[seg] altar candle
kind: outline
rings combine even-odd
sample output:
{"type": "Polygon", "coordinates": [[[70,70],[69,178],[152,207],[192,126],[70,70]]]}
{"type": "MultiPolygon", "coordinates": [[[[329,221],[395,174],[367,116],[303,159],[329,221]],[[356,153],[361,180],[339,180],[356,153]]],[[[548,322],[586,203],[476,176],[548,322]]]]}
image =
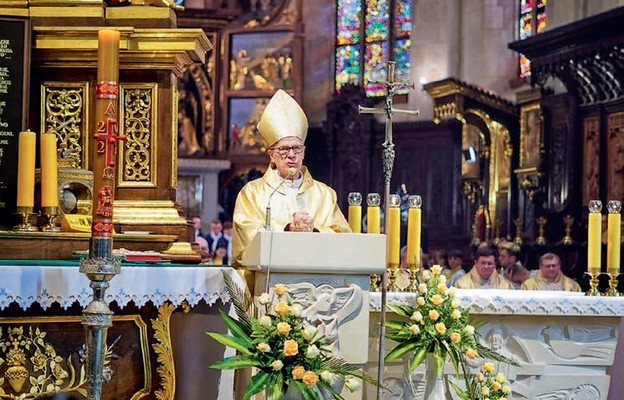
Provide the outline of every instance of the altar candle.
{"type": "Polygon", "coordinates": [[[379,194],[375,193],[370,193],[367,197],[367,233],[380,234],[380,198],[379,194]]]}
{"type": "Polygon", "coordinates": [[[118,81],[119,65],[119,48],[120,32],[116,30],[104,29],[98,30],[98,59],[97,78],[98,82],[107,81],[118,81]]]}
{"type": "Polygon", "coordinates": [[[620,257],[621,235],[621,201],[608,201],[607,208],[609,212],[608,215],[607,250],[607,272],[617,276],[620,271],[620,257]]]}
{"type": "Polygon", "coordinates": [[[58,207],[59,203],[58,181],[57,158],[56,135],[55,133],[46,133],[41,134],[40,143],[41,179],[41,207],[58,207]]]}
{"type": "Polygon", "coordinates": [[[361,233],[362,211],[361,205],[362,197],[360,193],[356,192],[351,192],[353,193],[349,193],[348,200],[349,205],[348,210],[348,218],[349,224],[353,233],[361,233]]]}
{"type": "Polygon", "coordinates": [[[593,200],[589,202],[588,231],[588,251],[587,255],[588,257],[587,262],[588,272],[596,274],[600,273],[601,267],[601,240],[602,222],[601,215],[602,203],[598,200],[593,200]]]}
{"type": "Polygon", "coordinates": [[[400,208],[401,198],[397,195],[390,195],[390,203],[388,209],[388,217],[387,248],[387,261],[389,265],[400,265],[400,208]]]}
{"type": "Polygon", "coordinates": [[[419,268],[420,266],[421,229],[422,211],[421,209],[422,201],[421,196],[413,195],[408,198],[409,209],[408,212],[408,230],[407,241],[406,260],[408,265],[414,265],[419,268]]]}
{"type": "Polygon", "coordinates": [[[17,200],[17,207],[34,207],[34,192],[35,170],[35,160],[36,134],[28,130],[20,132],[18,142],[18,163],[17,200]]]}

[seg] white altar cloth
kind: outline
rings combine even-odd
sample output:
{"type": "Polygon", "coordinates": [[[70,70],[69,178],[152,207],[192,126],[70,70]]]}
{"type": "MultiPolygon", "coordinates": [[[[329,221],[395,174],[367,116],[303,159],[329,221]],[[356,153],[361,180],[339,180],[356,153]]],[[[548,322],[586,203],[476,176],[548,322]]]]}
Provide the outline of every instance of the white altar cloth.
{"type": "MultiPolygon", "coordinates": [[[[125,307],[132,300],[137,307],[143,307],[149,300],[157,307],[168,301],[175,305],[179,305],[185,300],[193,307],[203,300],[209,305],[213,305],[219,298],[225,304],[228,299],[225,289],[222,272],[226,273],[239,287],[246,287],[243,278],[233,269],[229,267],[179,266],[123,266],[120,274],[112,279],[106,293],[106,302],[116,301],[120,308],[125,307]]],[[[27,309],[31,304],[38,302],[44,310],[57,301],[65,309],[77,302],[85,308],[91,300],[93,290],[89,287],[90,282],[86,276],[79,272],[78,266],[20,265],[1,265],[0,270],[0,311],[7,307],[13,302],[17,302],[22,309],[27,309]]]]}

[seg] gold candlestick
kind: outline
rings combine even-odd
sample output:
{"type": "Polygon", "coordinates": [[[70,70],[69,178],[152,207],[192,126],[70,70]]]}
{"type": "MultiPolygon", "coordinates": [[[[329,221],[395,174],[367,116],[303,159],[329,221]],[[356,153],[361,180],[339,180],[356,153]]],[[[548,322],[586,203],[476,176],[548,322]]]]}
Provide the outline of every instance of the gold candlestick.
{"type": "Polygon", "coordinates": [[[56,224],[56,222],[58,215],[58,207],[42,207],[42,211],[47,217],[48,222],[43,226],[42,231],[47,232],[60,232],[61,228],[56,224]]]}
{"type": "Polygon", "coordinates": [[[564,221],[565,229],[565,235],[562,241],[563,245],[571,245],[575,242],[574,241],[571,235],[572,227],[573,224],[575,219],[570,215],[566,215],[563,220],[564,221]]]}
{"type": "Polygon", "coordinates": [[[417,290],[418,282],[418,278],[417,278],[419,270],[419,267],[415,264],[408,264],[409,272],[410,270],[409,277],[409,284],[405,291],[415,293],[417,290]]]}
{"type": "Polygon", "coordinates": [[[601,216],[602,204],[600,200],[593,200],[589,202],[588,209],[589,209],[588,224],[588,235],[587,266],[587,273],[590,277],[590,289],[586,294],[590,296],[596,296],[601,295],[597,288],[598,288],[598,278],[601,273],[601,227],[602,223],[601,216]]]}
{"type": "Polygon", "coordinates": [[[370,280],[369,291],[372,292],[379,292],[380,290],[379,286],[378,285],[378,281],[379,277],[378,274],[370,274],[370,280]]]}
{"type": "Polygon", "coordinates": [[[13,227],[13,231],[28,232],[34,232],[38,231],[37,227],[31,225],[29,220],[31,215],[33,214],[33,207],[17,206],[17,213],[22,220],[19,224],[13,227]]]}
{"type": "Polygon", "coordinates": [[[388,285],[387,290],[392,292],[397,290],[396,282],[396,278],[397,272],[399,265],[398,263],[391,263],[390,262],[388,270],[387,268],[388,274],[388,285]]]}
{"type": "Polygon", "coordinates": [[[523,220],[520,218],[518,218],[513,221],[516,229],[515,232],[514,244],[515,243],[519,245],[522,245],[523,240],[522,239],[522,234],[523,220]]]}
{"type": "Polygon", "coordinates": [[[607,296],[619,297],[621,295],[617,289],[618,282],[619,282],[617,278],[620,274],[619,272],[615,273],[609,272],[607,274],[609,277],[609,288],[607,292],[606,293],[607,296]]]}
{"type": "Polygon", "coordinates": [[[535,220],[538,225],[538,236],[536,239],[536,244],[541,245],[546,245],[545,230],[545,226],[547,222],[547,221],[546,217],[541,216],[535,220]]]}
{"type": "Polygon", "coordinates": [[[598,271],[590,270],[592,271],[587,271],[586,274],[589,275],[590,279],[590,288],[588,292],[586,292],[587,297],[588,296],[600,296],[601,294],[599,290],[598,289],[598,276],[602,274],[600,273],[602,272],[598,271]]]}

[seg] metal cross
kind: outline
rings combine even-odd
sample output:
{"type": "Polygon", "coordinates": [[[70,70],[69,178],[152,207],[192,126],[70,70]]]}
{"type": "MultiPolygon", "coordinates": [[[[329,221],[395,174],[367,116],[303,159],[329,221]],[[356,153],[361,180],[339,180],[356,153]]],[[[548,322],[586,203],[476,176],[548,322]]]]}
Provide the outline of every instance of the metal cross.
{"type": "MultiPolygon", "coordinates": [[[[381,108],[363,107],[358,105],[358,110],[360,114],[386,114],[385,129],[385,140],[382,145],[382,158],[384,178],[384,187],[385,232],[388,233],[389,221],[389,210],[390,186],[395,155],[392,131],[392,120],[393,114],[405,114],[415,116],[419,116],[419,110],[406,110],[393,108],[393,98],[397,90],[405,88],[415,89],[414,83],[405,81],[396,81],[395,76],[396,61],[388,61],[387,66],[387,80],[375,82],[382,85],[387,89],[386,102],[385,107],[381,108]]],[[[378,382],[383,385],[384,363],[385,337],[385,316],[387,285],[386,278],[384,273],[381,280],[382,289],[381,296],[380,329],[378,364],[378,382]]],[[[377,392],[377,400],[383,399],[383,389],[380,385],[377,392]]]]}

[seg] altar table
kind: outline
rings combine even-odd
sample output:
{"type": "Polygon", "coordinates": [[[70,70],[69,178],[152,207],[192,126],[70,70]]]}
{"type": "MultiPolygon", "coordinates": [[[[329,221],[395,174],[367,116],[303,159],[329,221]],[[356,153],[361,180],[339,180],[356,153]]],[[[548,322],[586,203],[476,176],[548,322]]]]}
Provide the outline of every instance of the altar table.
{"type": "MultiPolygon", "coordinates": [[[[478,329],[483,344],[518,362],[519,366],[498,365],[499,371],[504,372],[510,381],[514,399],[548,400],[563,399],[577,399],[618,400],[623,398],[622,384],[624,373],[622,369],[612,366],[621,365],[624,360],[624,342],[618,338],[624,309],[624,298],[610,297],[588,297],[580,293],[553,291],[475,290],[458,290],[456,297],[461,300],[462,307],[469,307],[476,320],[484,324],[478,329]]],[[[413,399],[405,374],[402,360],[386,364],[384,382],[395,391],[383,398],[396,400],[413,399]]],[[[379,313],[381,305],[381,293],[371,293],[371,312],[369,360],[365,368],[376,377],[379,339],[379,313]]],[[[415,302],[414,293],[388,293],[387,302],[405,301],[415,302]]],[[[457,398],[447,381],[455,374],[452,365],[448,361],[444,370],[446,377],[449,398],[457,398]]],[[[423,365],[412,374],[416,389],[423,384],[423,365]]],[[[387,339],[384,344],[388,352],[396,343],[387,339]]],[[[375,399],[373,390],[368,388],[365,399],[375,399]]],[[[388,319],[397,319],[395,314],[387,313],[388,319]]],[[[475,365],[475,371],[481,366],[475,365]]]]}
{"type": "MultiPolygon", "coordinates": [[[[205,335],[206,331],[227,331],[216,309],[230,310],[222,273],[226,274],[240,287],[244,287],[244,281],[236,271],[228,267],[175,265],[171,264],[124,264],[120,274],[111,279],[105,298],[115,313],[112,327],[108,329],[109,363],[105,374],[111,374],[110,380],[103,386],[103,399],[210,399],[229,400],[233,398],[233,372],[211,370],[207,368],[211,363],[225,356],[233,355],[233,351],[218,344],[205,335]]],[[[0,341],[8,338],[9,329],[22,328],[24,338],[37,333],[63,361],[65,380],[59,387],[63,389],[72,376],[79,382],[84,353],[81,347],[85,337],[79,318],[83,308],[90,302],[92,293],[88,278],[78,271],[78,261],[15,260],[2,261],[0,263],[0,341]]],[[[14,384],[6,381],[0,383],[0,393],[15,394],[14,384]]],[[[42,372],[33,369],[32,363],[26,362],[29,378],[41,376],[42,372]]],[[[0,377],[4,377],[7,366],[0,364],[0,377]]],[[[32,384],[25,383],[21,389],[27,393],[32,384]]],[[[24,346],[27,360],[34,355],[24,346]]],[[[0,358],[7,358],[0,347],[0,358]]]]}

